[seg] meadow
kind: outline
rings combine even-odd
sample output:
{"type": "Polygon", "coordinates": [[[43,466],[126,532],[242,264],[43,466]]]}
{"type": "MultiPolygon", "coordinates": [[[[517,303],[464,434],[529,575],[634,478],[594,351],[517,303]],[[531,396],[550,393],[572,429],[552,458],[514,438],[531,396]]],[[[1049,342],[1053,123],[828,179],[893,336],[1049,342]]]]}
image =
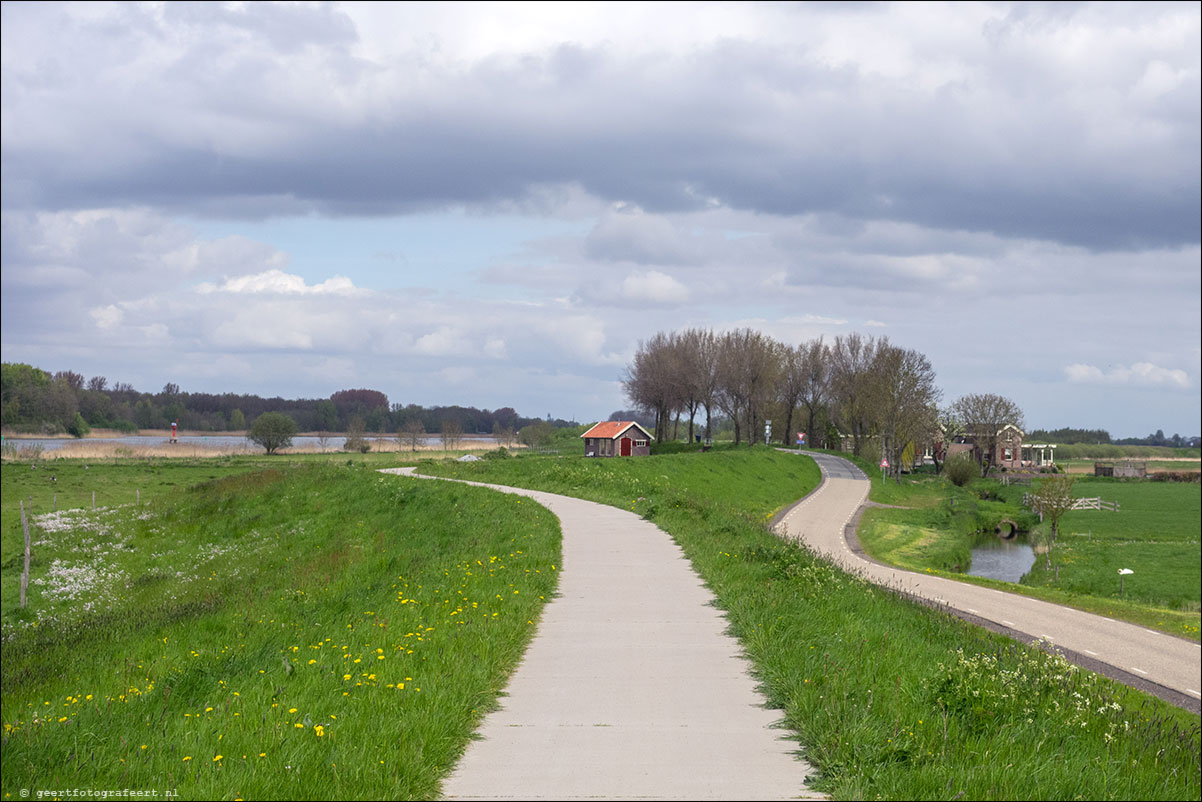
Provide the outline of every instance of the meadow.
{"type": "MultiPolygon", "coordinates": [[[[18,488],[32,496],[27,464],[4,464],[3,666],[3,791],[7,799],[22,789],[129,788],[188,799],[431,799],[514,668],[555,588],[561,541],[557,521],[545,509],[493,491],[378,474],[361,466],[277,463],[275,470],[231,463],[232,475],[200,482],[216,465],[158,464],[145,503],[100,508],[53,512],[35,499],[33,558],[28,608],[16,605],[21,531],[10,512],[18,488]]],[[[128,493],[141,466],[92,466],[86,475],[116,496],[128,493]]],[[[60,462],[60,483],[74,481],[60,462]]]]}
{"type": "MultiPolygon", "coordinates": [[[[1119,511],[1083,510],[1067,513],[1061,521],[1049,569],[1042,555],[1018,585],[966,576],[974,544],[991,536],[1000,519],[1013,520],[1022,531],[1032,531],[1031,542],[1041,542],[1050,528],[1021,503],[1029,485],[1003,485],[992,477],[959,489],[939,477],[919,475],[881,483],[878,471],[870,498],[905,509],[873,508],[865,512],[858,534],[865,551],[876,559],[919,571],[931,571],[966,581],[1000,587],[1198,640],[1202,594],[1202,489],[1198,484],[1082,477],[1075,482],[1074,495],[1119,503],[1119,511]],[[1134,570],[1120,587],[1118,569],[1134,570]]],[[[877,469],[861,465],[870,474],[877,469]]]]}
{"type": "Polygon", "coordinates": [[[472,463],[423,463],[418,471],[560,492],[634,510],[672,534],[714,594],[753,663],[763,692],[797,736],[806,757],[819,771],[815,787],[835,798],[934,799],[1126,799],[1197,799],[1200,789],[1199,717],[1069,664],[1034,647],[1018,644],[860,581],[799,546],[779,540],[765,525],[779,509],[808,492],[820,481],[817,467],[806,458],[761,447],[672,454],[633,460],[523,458],[472,463]]]}

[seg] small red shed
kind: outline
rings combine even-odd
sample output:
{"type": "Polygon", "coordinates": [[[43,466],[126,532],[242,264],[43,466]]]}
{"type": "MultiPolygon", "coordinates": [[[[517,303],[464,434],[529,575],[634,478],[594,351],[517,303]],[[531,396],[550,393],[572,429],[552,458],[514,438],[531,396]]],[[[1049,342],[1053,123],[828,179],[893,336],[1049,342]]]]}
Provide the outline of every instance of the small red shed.
{"type": "Polygon", "coordinates": [[[650,455],[650,442],[653,436],[635,421],[605,421],[597,424],[581,435],[585,443],[585,455],[599,457],[631,456],[650,455]]]}

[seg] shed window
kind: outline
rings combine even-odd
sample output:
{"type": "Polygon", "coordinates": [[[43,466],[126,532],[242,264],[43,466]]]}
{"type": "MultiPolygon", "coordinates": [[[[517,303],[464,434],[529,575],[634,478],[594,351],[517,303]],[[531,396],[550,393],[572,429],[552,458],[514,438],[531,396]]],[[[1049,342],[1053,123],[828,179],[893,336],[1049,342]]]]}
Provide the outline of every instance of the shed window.
{"type": "Polygon", "coordinates": [[[635,447],[643,447],[647,446],[647,439],[639,439],[635,441],[635,447]]]}

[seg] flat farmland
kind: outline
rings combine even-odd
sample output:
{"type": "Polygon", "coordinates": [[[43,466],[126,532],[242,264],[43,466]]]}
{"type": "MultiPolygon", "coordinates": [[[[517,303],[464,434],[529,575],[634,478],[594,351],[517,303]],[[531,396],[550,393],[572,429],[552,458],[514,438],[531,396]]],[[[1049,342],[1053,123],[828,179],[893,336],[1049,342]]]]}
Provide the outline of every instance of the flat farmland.
{"type": "Polygon", "coordinates": [[[1083,478],[1077,481],[1073,494],[1079,497],[1096,497],[1119,504],[1119,512],[1084,510],[1070,512],[1063,518],[1053,556],[1053,565],[1060,565],[1059,579],[1045,568],[1042,558],[1024,580],[1024,584],[1054,587],[1070,593],[1091,595],[1104,599],[1120,599],[1119,568],[1134,571],[1124,579],[1122,598],[1172,610],[1199,611],[1202,578],[1202,488],[1198,484],[1083,478]]]}

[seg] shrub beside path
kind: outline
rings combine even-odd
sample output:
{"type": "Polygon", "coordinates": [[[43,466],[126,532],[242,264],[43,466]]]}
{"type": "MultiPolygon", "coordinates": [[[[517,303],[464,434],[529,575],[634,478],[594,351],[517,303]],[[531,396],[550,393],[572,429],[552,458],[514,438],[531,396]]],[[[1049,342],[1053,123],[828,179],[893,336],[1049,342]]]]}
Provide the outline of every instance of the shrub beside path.
{"type": "MultiPolygon", "coordinates": [[[[536,633],[495,712],[488,715],[455,770],[442,784],[445,799],[766,799],[823,798],[803,784],[812,768],[796,755],[798,746],[788,731],[775,726],[781,715],[767,708],[736,639],[724,633],[728,624],[685,556],[667,533],[630,512],[561,495],[504,487],[494,488],[532,498],[559,516],[563,534],[563,564],[557,597],[546,606],[536,633]]],[[[413,475],[412,468],[385,472],[413,475]]]]}

